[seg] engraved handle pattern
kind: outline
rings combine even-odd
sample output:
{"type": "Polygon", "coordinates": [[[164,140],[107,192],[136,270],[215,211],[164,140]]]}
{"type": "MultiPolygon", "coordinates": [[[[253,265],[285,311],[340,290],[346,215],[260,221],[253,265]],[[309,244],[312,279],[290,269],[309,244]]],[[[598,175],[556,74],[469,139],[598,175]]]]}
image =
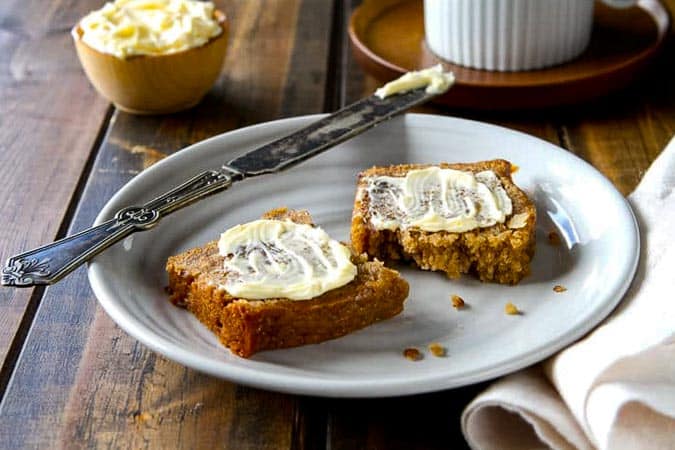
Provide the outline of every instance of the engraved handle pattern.
{"type": "Polygon", "coordinates": [[[225,167],[220,171],[205,171],[173,189],[141,206],[133,206],[119,210],[113,219],[45,246],[9,258],[2,272],[1,284],[6,286],[27,287],[35,285],[46,285],[55,283],[80,265],[110,246],[133,233],[151,228],[163,217],[179,209],[205,197],[228,188],[236,180],[242,175],[225,167]]]}

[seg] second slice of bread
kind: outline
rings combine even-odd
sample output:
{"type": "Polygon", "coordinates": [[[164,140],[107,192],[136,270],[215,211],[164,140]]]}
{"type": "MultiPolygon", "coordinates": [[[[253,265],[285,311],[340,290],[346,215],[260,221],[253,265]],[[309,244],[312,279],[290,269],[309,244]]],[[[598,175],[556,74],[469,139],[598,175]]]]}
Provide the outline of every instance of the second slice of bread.
{"type": "Polygon", "coordinates": [[[366,253],[371,257],[383,260],[413,260],[419,268],[443,272],[453,279],[465,273],[475,273],[481,280],[509,284],[516,284],[528,273],[535,246],[536,210],[534,205],[522,190],[517,187],[511,180],[512,164],[504,160],[492,160],[473,163],[439,163],[438,167],[478,173],[487,170],[493,171],[498,177],[512,202],[512,213],[504,223],[460,233],[444,231],[430,232],[414,228],[391,230],[376,230],[370,222],[367,178],[379,176],[404,177],[409,171],[427,168],[431,165],[411,164],[383,167],[374,167],[363,172],[359,176],[351,226],[351,240],[354,251],[358,253],[366,253]]]}

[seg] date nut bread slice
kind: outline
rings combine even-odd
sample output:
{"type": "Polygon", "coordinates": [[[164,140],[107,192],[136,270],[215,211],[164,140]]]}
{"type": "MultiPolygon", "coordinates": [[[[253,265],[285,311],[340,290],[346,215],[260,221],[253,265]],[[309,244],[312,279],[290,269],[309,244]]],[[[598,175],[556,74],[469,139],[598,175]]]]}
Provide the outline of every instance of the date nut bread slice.
{"type": "MultiPolygon", "coordinates": [[[[174,304],[185,307],[218,336],[221,342],[233,352],[243,357],[249,357],[258,351],[312,344],[339,337],[377,322],[394,316],[401,312],[409,287],[396,271],[386,268],[378,261],[368,261],[366,255],[356,255],[335,241],[347,254],[346,258],[353,271],[351,280],[342,286],[330,289],[312,298],[297,300],[271,295],[267,298],[253,299],[229,292],[226,288],[234,272],[225,269],[225,257],[220,254],[218,241],[214,241],[169,258],[166,267],[169,277],[170,299],[174,304]]],[[[303,225],[313,227],[310,213],[279,208],[264,214],[263,219],[303,225]]],[[[277,248],[268,245],[252,257],[250,248],[239,263],[248,264],[249,258],[273,254],[268,262],[262,256],[261,267],[271,264],[290,265],[298,262],[279,254],[277,248]]],[[[270,288],[264,284],[256,287],[261,289],[270,288]]],[[[295,239],[290,245],[299,245],[295,239]]]]}
{"type": "Polygon", "coordinates": [[[421,269],[445,272],[451,279],[466,273],[474,273],[480,280],[508,284],[518,283],[529,272],[535,246],[536,209],[534,205],[522,190],[513,183],[511,176],[514,166],[506,160],[492,160],[473,163],[426,165],[402,165],[370,168],[359,175],[351,228],[351,242],[355,253],[364,253],[384,261],[411,260],[421,269]]]}

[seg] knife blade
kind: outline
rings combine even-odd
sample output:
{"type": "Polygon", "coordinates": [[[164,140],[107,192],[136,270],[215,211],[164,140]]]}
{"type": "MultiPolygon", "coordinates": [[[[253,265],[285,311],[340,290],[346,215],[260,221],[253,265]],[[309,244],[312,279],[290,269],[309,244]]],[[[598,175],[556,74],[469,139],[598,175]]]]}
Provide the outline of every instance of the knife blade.
{"type": "Polygon", "coordinates": [[[82,264],[112,245],[133,233],[151,228],[164,216],[215,193],[229,188],[234,182],[247,178],[277,172],[302,162],[383,122],[411,107],[424,103],[439,94],[425,92],[425,88],[418,88],[407,92],[389,96],[383,99],[375,95],[370,96],[345,107],[330,115],[286,136],[269,143],[231,160],[220,168],[203,172],[190,179],[164,194],[140,206],[131,206],[119,210],[113,218],[101,224],[55,242],[9,258],[2,270],[1,285],[23,287],[54,284],[82,264]]]}
{"type": "Polygon", "coordinates": [[[289,135],[247,153],[230,161],[225,165],[247,176],[253,176],[268,173],[273,173],[301,162],[365,131],[409,108],[427,101],[436,95],[427,93],[422,88],[382,99],[373,95],[352,104],[289,135]]]}

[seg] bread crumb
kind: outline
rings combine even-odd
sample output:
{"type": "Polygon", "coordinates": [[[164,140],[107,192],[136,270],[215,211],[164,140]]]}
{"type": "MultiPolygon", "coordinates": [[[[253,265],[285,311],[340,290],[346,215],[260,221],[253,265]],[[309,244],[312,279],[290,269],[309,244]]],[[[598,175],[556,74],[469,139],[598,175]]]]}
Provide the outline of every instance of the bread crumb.
{"type": "Polygon", "coordinates": [[[548,241],[550,245],[555,246],[559,246],[561,243],[561,239],[559,234],[555,231],[550,231],[548,234],[548,241]]]}
{"type": "Polygon", "coordinates": [[[418,349],[414,348],[406,348],[403,352],[403,356],[409,360],[412,361],[418,361],[424,358],[422,354],[418,349]]]}
{"type": "Polygon", "coordinates": [[[446,356],[446,348],[441,345],[438,343],[433,343],[428,346],[429,351],[435,356],[438,357],[442,357],[446,356]]]}
{"type": "Polygon", "coordinates": [[[465,303],[463,299],[459,296],[454,294],[451,296],[452,306],[456,309],[460,309],[464,307],[465,303]]]}
{"type": "Polygon", "coordinates": [[[553,291],[557,293],[561,293],[567,291],[567,288],[562,285],[556,285],[553,287],[553,291]]]}
{"type": "Polygon", "coordinates": [[[509,302],[505,305],[505,313],[509,315],[519,315],[522,313],[521,312],[513,303],[509,302]]]}
{"type": "Polygon", "coordinates": [[[510,164],[511,166],[510,170],[511,174],[517,173],[516,172],[521,168],[518,165],[512,163],[510,164]]]}

